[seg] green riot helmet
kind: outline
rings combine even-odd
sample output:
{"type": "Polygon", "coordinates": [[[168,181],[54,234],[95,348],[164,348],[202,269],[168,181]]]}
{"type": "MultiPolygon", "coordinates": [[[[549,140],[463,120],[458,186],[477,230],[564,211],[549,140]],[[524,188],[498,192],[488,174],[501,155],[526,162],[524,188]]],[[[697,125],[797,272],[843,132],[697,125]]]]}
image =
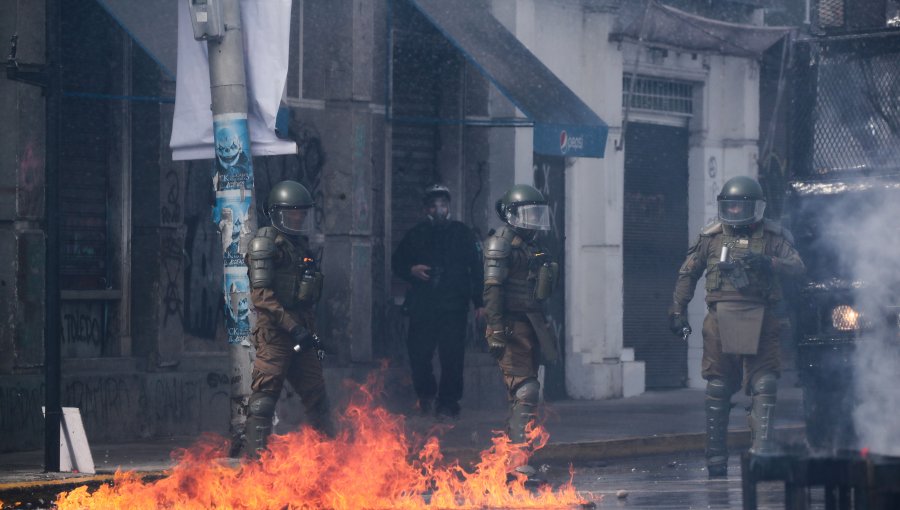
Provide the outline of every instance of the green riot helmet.
{"type": "Polygon", "coordinates": [[[762,188],[755,179],[745,176],[738,176],[728,180],[724,185],[721,192],[717,197],[719,219],[723,224],[736,227],[752,225],[761,221],[763,217],[766,203],[762,188]]]}
{"type": "Polygon", "coordinates": [[[269,194],[265,204],[265,210],[272,222],[273,227],[287,235],[300,235],[305,233],[308,229],[307,215],[309,210],[314,204],[312,196],[305,186],[293,180],[285,180],[274,185],[269,194]]]}
{"type": "Polygon", "coordinates": [[[501,197],[496,203],[496,211],[502,220],[517,230],[542,231],[550,230],[549,208],[546,200],[539,190],[529,185],[519,184],[514,186],[501,197]]]}

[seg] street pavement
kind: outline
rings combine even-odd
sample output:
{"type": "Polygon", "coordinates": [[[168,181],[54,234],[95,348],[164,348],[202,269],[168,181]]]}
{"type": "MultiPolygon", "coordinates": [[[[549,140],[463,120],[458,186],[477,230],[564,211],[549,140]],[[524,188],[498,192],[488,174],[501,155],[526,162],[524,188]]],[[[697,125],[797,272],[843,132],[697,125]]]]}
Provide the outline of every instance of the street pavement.
{"type": "MultiPolygon", "coordinates": [[[[704,430],[703,389],[679,389],[664,391],[650,391],[636,397],[598,401],[569,400],[544,403],[541,416],[550,436],[548,444],[534,455],[533,464],[592,466],[621,459],[658,455],[697,455],[703,448],[704,430]]],[[[123,444],[90,444],[97,475],[73,473],[43,473],[43,451],[0,453],[0,500],[8,502],[24,493],[68,490],[77,485],[101,483],[110,479],[115,470],[134,471],[152,476],[162,476],[165,469],[174,465],[169,455],[174,449],[191,445],[195,438],[182,437],[123,444]]],[[[446,458],[458,458],[463,462],[477,458],[480,451],[488,447],[494,431],[503,430],[507,410],[463,410],[459,419],[438,421],[434,416],[421,416],[407,409],[407,428],[411,435],[438,434],[446,458]]],[[[788,443],[803,442],[801,394],[792,377],[782,377],[775,425],[780,439],[788,443]]],[[[749,397],[739,394],[734,396],[728,440],[736,453],[750,444],[746,418],[749,397]]],[[[628,472],[618,475],[623,481],[629,477],[628,472]]],[[[739,477],[739,469],[732,468],[732,473],[739,477]]],[[[698,465],[702,470],[702,458],[698,465]]]]}

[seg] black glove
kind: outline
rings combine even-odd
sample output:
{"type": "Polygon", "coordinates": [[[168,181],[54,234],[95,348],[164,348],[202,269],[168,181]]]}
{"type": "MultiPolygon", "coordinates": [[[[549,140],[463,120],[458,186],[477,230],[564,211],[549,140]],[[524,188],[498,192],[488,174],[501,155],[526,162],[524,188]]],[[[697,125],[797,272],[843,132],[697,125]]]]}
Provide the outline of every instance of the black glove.
{"type": "Polygon", "coordinates": [[[506,335],[503,329],[496,330],[489,327],[486,333],[486,338],[488,343],[489,351],[491,355],[494,359],[499,360],[503,357],[506,347],[506,335]]]}
{"type": "Polygon", "coordinates": [[[307,328],[297,325],[290,332],[294,345],[293,349],[297,352],[301,352],[304,350],[315,346],[315,340],[314,336],[307,328]]]}
{"type": "Polygon", "coordinates": [[[669,314],[669,327],[672,333],[677,336],[682,336],[690,335],[692,331],[691,327],[687,320],[686,316],[680,312],[673,312],[669,314]]]}
{"type": "Polygon", "coordinates": [[[743,263],[749,268],[763,272],[769,272],[772,270],[773,262],[772,257],[767,255],[755,253],[751,253],[742,258],[743,263]]]}

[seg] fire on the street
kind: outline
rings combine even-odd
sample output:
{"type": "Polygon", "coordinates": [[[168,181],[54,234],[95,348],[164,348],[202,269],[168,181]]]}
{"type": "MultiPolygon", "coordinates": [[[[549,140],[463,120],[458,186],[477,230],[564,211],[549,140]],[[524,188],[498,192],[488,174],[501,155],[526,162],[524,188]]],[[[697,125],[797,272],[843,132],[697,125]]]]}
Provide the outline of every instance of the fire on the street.
{"type": "Polygon", "coordinates": [[[103,485],[91,494],[85,486],[60,495],[56,503],[59,509],[121,509],[134,510],[168,508],[177,509],[239,508],[244,509],[391,509],[558,508],[579,506],[585,503],[570,481],[555,489],[548,487],[532,490],[525,486],[525,476],[519,475],[508,483],[509,465],[518,465],[533,451],[545,445],[549,435],[539,426],[530,431],[528,445],[511,444],[505,435],[498,434],[473,468],[465,470],[457,461],[445,462],[437,438],[429,437],[421,448],[414,448],[406,432],[403,418],[372,404],[371,385],[362,387],[342,416],[342,431],[335,440],[324,437],[309,428],[290,434],[272,437],[269,446],[259,461],[244,461],[236,468],[220,461],[227,453],[225,440],[209,438],[186,450],[177,452],[179,460],[162,480],[143,482],[136,473],[118,472],[112,485],[103,485]]]}

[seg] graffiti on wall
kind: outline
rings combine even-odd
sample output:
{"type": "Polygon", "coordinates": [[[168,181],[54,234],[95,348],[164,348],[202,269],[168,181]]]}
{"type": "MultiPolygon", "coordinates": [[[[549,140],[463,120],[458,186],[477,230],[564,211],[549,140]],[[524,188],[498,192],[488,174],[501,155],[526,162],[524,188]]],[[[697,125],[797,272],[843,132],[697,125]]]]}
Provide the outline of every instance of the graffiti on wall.
{"type": "Polygon", "coordinates": [[[182,186],[179,172],[173,168],[166,171],[162,188],[162,197],[160,215],[161,224],[166,224],[177,223],[181,221],[182,211],[182,186]]]}
{"type": "MultiPolygon", "coordinates": [[[[185,294],[183,313],[182,312],[184,331],[199,338],[214,339],[218,325],[223,319],[223,293],[221,284],[221,268],[209,261],[217,259],[218,237],[215,225],[207,220],[202,213],[208,213],[210,207],[188,203],[185,208],[189,209],[192,205],[199,207],[196,211],[186,212],[185,217],[186,234],[185,239],[185,250],[187,255],[185,260],[184,275],[185,294]]],[[[197,186],[197,189],[206,189],[205,186],[197,186]]]]}
{"type": "Polygon", "coordinates": [[[182,242],[179,235],[174,232],[163,232],[161,242],[161,258],[163,269],[162,275],[163,301],[163,326],[168,325],[169,319],[183,321],[182,313],[184,300],[181,288],[181,275],[184,255],[181,246],[182,242]]]}
{"type": "MultiPolygon", "coordinates": [[[[63,407],[79,407],[87,435],[93,440],[135,440],[176,435],[189,435],[207,431],[224,432],[228,427],[230,382],[224,372],[194,373],[184,374],[113,375],[101,376],[66,377],[63,381],[61,399],[63,407]]],[[[44,386],[39,375],[24,379],[20,378],[9,385],[0,379],[0,451],[39,447],[42,443],[43,419],[40,409],[44,398],[44,386]]]]}
{"type": "Polygon", "coordinates": [[[20,437],[18,441],[11,442],[18,448],[36,448],[42,444],[37,436],[39,432],[43,430],[43,418],[40,407],[43,400],[43,384],[37,384],[33,386],[26,386],[17,382],[11,386],[0,385],[0,444],[4,444],[3,438],[11,438],[25,431],[35,431],[35,438],[20,437]]]}
{"type": "Polygon", "coordinates": [[[62,351],[64,356],[69,357],[91,358],[101,356],[106,337],[105,310],[105,303],[101,301],[63,301],[60,306],[61,310],[61,329],[62,351]]]}

